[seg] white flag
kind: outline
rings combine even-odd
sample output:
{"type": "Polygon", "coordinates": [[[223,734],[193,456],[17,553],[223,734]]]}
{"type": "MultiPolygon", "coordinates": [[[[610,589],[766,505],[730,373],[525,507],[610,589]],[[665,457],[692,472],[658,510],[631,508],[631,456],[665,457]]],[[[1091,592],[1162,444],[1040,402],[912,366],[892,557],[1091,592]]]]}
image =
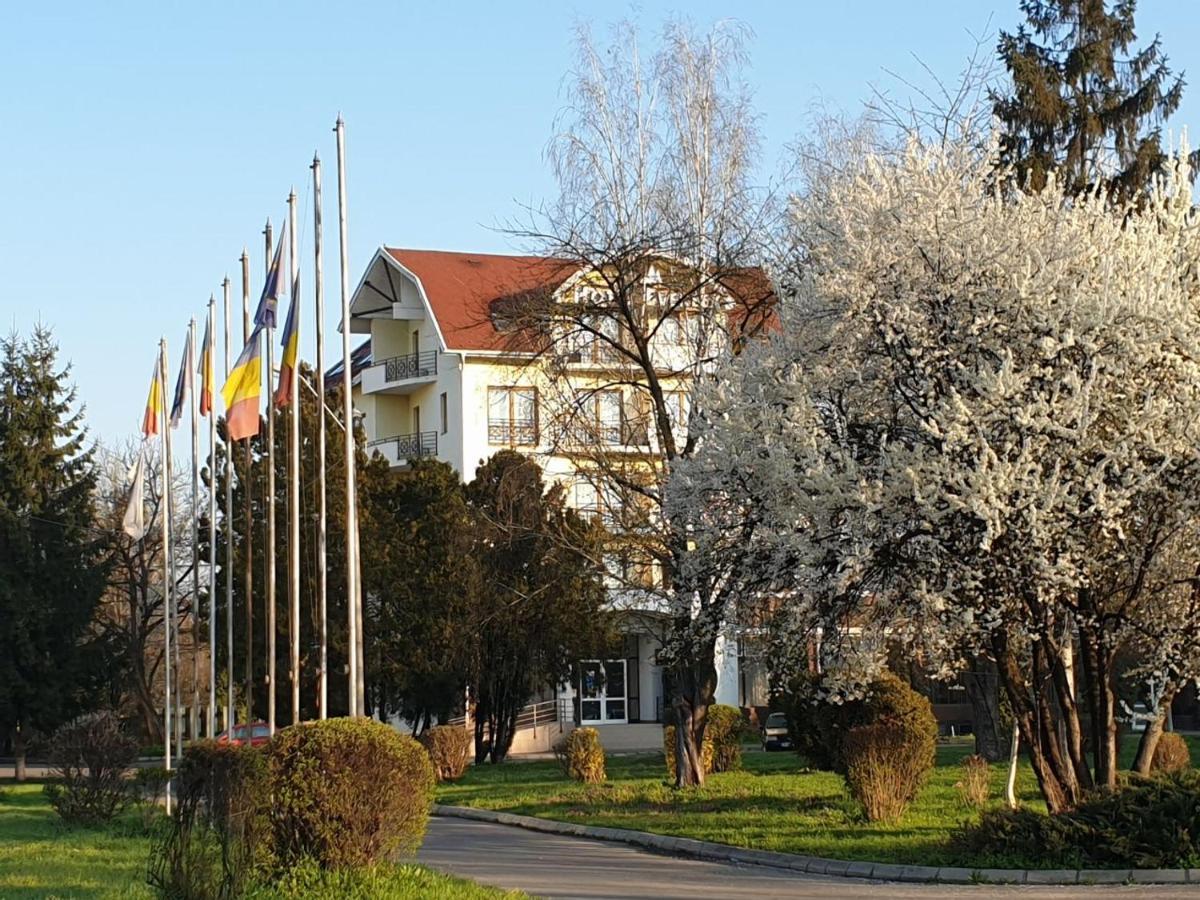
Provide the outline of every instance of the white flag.
{"type": "Polygon", "coordinates": [[[135,540],[141,540],[146,532],[144,510],[144,452],[140,447],[138,455],[131,472],[130,477],[132,482],[129,499],[122,525],[124,532],[135,540]]]}

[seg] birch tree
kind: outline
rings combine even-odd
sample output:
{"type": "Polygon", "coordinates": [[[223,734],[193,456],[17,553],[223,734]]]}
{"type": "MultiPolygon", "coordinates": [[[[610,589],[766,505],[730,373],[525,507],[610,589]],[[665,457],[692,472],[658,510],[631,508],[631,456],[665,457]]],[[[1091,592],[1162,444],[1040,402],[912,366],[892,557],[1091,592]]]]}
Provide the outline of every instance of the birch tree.
{"type": "Polygon", "coordinates": [[[865,157],[859,166],[831,179],[821,197],[795,203],[791,218],[805,252],[803,277],[785,303],[783,333],[744,354],[707,385],[697,455],[675,466],[671,503],[704,516],[706,527],[693,534],[697,555],[730,556],[726,533],[736,524],[754,522],[753,576],[769,581],[795,648],[819,636],[836,688],[854,692],[882,661],[887,644],[900,642],[940,664],[947,677],[966,647],[992,656],[1049,809],[1068,810],[1093,786],[1116,784],[1117,655],[1127,650],[1142,661],[1135,673],[1146,684],[1179,685],[1200,676],[1196,538],[1200,483],[1200,323],[1197,277],[1200,243],[1184,157],[1176,157],[1140,205],[1122,205],[1100,194],[1067,199],[1052,177],[1044,188],[1002,195],[995,188],[996,151],[912,142],[900,158],[865,157]],[[1082,691],[1072,683],[1072,650],[1082,659],[1082,691]],[[1091,721],[1091,759],[1084,750],[1084,720],[1091,721]]]}
{"type": "Polygon", "coordinates": [[[513,299],[502,313],[515,338],[550,375],[545,396],[554,454],[570,457],[614,537],[608,548],[610,579],[618,585],[617,604],[653,613],[663,627],[674,714],[679,723],[676,772],[680,786],[703,783],[699,749],[716,686],[715,648],[735,597],[720,576],[684,579],[680,559],[687,549],[687,525],[663,514],[663,484],[676,462],[694,452],[687,424],[695,412],[693,386],[764,327],[773,301],[772,287],[755,267],[773,227],[771,197],[752,182],[759,141],[755,115],[742,79],[746,31],[727,22],[702,35],[680,23],[666,27],[659,49],[645,57],[631,25],[619,26],[609,47],[598,47],[585,31],[579,35],[565,109],[548,153],[561,190],[557,200],[516,233],[545,255],[561,259],[573,277],[561,289],[513,299]]]}

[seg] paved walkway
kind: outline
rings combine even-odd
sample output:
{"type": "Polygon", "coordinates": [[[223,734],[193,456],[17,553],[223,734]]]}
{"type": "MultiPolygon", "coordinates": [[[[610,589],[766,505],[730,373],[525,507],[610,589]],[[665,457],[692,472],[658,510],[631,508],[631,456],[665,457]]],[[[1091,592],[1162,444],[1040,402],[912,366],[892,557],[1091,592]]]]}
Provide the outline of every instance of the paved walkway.
{"type": "Polygon", "coordinates": [[[1063,900],[1079,898],[1150,898],[1198,895],[1194,886],[1041,887],[1021,886],[929,886],[872,882],[864,880],[810,876],[765,867],[701,861],[658,855],[629,845],[540,833],[515,827],[446,817],[433,817],[419,861],[443,871],[507,889],[518,889],[545,898],[630,898],[636,900],[747,900],[754,898],[845,900],[870,896],[899,900],[934,900],[965,896],[974,900],[1063,900]]]}

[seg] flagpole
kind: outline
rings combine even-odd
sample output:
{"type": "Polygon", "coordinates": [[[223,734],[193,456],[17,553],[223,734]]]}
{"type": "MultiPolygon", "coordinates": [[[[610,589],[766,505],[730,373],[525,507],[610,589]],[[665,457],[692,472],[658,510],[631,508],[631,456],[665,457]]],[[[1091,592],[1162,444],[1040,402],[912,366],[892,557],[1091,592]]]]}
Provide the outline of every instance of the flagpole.
{"type": "MultiPolygon", "coordinates": [[[[233,443],[229,438],[227,430],[224,465],[225,471],[225,486],[224,527],[226,542],[225,591],[226,614],[227,692],[224,725],[231,735],[236,719],[235,705],[234,674],[233,570],[234,562],[233,515],[232,479],[233,475],[232,459],[233,443]]],[[[228,381],[230,370],[231,281],[227,275],[223,281],[224,376],[228,381]]]]}
{"type": "Polygon", "coordinates": [[[364,713],[363,680],[360,671],[362,636],[357,578],[357,512],[350,328],[350,312],[347,233],[344,122],[339,113],[335,126],[337,153],[339,220],[340,280],[343,364],[343,405],[345,442],[346,514],[345,532],[348,623],[348,682],[349,716],[358,716],[364,713]]]}
{"type": "MultiPolygon", "coordinates": [[[[274,404],[271,397],[271,388],[274,382],[274,362],[273,323],[268,323],[265,330],[267,350],[267,445],[267,476],[266,495],[267,517],[266,559],[267,665],[266,677],[267,691],[267,718],[269,735],[273,737],[276,730],[276,577],[275,554],[276,537],[275,530],[275,423],[274,404]]],[[[269,274],[272,257],[272,227],[268,218],[264,232],[267,250],[266,263],[269,274]]]]}
{"type": "MultiPolygon", "coordinates": [[[[163,607],[164,653],[163,659],[164,679],[164,768],[169,774],[172,766],[172,719],[171,646],[173,581],[170,524],[170,431],[166,398],[167,372],[167,341],[164,336],[160,340],[159,369],[159,386],[161,402],[161,441],[162,459],[161,464],[162,486],[159,503],[160,509],[163,552],[163,607]]],[[[166,790],[166,812],[171,813],[171,791],[169,781],[166,790]]]]}
{"type": "MultiPolygon", "coordinates": [[[[292,724],[299,724],[301,717],[300,696],[300,452],[299,358],[297,353],[289,390],[289,515],[289,624],[290,654],[289,667],[291,683],[292,724]]],[[[295,326],[298,334],[301,319],[299,303],[300,282],[296,217],[296,196],[293,188],[288,197],[288,230],[291,277],[291,302],[295,310],[295,326]]]]}
{"type": "MultiPolygon", "coordinates": [[[[209,661],[208,684],[209,688],[207,728],[206,736],[210,739],[215,738],[216,712],[216,651],[217,637],[216,572],[216,532],[215,425],[216,421],[210,398],[208,414],[209,426],[209,502],[208,506],[209,532],[209,661]]],[[[213,330],[215,315],[215,298],[210,294],[206,332],[209,339],[208,357],[200,363],[205,369],[204,381],[201,388],[212,390],[209,368],[212,352],[213,330]]]]}
{"type": "MultiPolygon", "coordinates": [[[[253,701],[254,697],[253,658],[254,653],[253,632],[253,547],[254,543],[252,453],[251,441],[248,436],[244,441],[244,470],[245,474],[244,495],[245,528],[244,537],[245,570],[244,577],[245,633],[245,660],[244,690],[247,707],[246,725],[254,721],[253,701]]],[[[240,260],[242,272],[242,298],[243,344],[248,343],[250,336],[250,277],[248,252],[244,246],[240,260]]]]}
{"type": "Polygon", "coordinates": [[[199,526],[198,518],[199,502],[199,417],[194,378],[196,337],[196,321],[194,317],[189,321],[189,335],[186,360],[191,420],[191,479],[192,573],[193,590],[191,611],[192,623],[192,700],[189,712],[189,734],[193,740],[198,736],[200,695],[199,671],[200,627],[199,526]]]}
{"type": "Polygon", "coordinates": [[[317,421],[318,520],[316,545],[317,559],[316,565],[319,625],[318,713],[321,720],[327,718],[327,590],[326,505],[326,460],[324,356],[323,349],[323,315],[322,226],[321,195],[321,162],[315,153],[312,166],[314,199],[314,278],[317,402],[317,421]]]}

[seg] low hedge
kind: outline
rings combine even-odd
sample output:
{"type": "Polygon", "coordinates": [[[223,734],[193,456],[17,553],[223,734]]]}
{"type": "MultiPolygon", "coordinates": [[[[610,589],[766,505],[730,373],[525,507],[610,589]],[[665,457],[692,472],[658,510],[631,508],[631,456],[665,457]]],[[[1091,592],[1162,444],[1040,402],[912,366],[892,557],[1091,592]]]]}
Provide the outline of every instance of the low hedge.
{"type": "Polygon", "coordinates": [[[268,746],[268,762],[273,794],[271,812],[276,856],[285,868],[307,859],[324,868],[367,865],[416,852],[422,842],[432,802],[435,775],[427,753],[416,740],[384,724],[367,719],[340,718],[299,724],[282,730],[268,746]]]}
{"type": "Polygon", "coordinates": [[[999,810],[985,813],[978,824],[965,826],[953,840],[961,852],[986,862],[1003,865],[1006,861],[1038,859],[1048,866],[1067,868],[1195,868],[1200,861],[1200,773],[1192,770],[1151,778],[1135,778],[1114,792],[1099,794],[1070,812],[1052,815],[1026,810],[999,810]]]}

